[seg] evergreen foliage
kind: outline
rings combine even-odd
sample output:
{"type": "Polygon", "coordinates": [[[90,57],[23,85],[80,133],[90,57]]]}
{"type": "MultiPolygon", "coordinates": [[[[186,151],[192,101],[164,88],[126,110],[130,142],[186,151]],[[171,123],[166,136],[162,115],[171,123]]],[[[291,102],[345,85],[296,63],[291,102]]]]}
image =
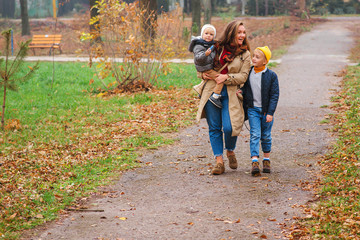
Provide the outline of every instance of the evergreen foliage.
{"type": "Polygon", "coordinates": [[[38,62],[32,67],[29,66],[30,71],[23,76],[17,74],[24,62],[24,59],[27,55],[28,50],[28,46],[31,40],[25,42],[21,42],[19,46],[20,48],[17,54],[13,60],[9,60],[10,51],[11,29],[1,32],[1,34],[5,39],[5,59],[3,58],[0,59],[0,84],[3,88],[3,101],[1,125],[2,129],[4,129],[4,121],[6,102],[6,95],[7,89],[14,91],[18,90],[17,89],[17,84],[24,81],[28,80],[29,78],[34,72],[38,67],[38,62]]]}

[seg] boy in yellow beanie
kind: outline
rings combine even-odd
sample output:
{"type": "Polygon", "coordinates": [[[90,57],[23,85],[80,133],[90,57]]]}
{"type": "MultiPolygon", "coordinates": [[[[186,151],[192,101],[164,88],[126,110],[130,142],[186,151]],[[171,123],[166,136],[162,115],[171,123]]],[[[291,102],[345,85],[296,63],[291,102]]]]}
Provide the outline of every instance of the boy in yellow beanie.
{"type": "Polygon", "coordinates": [[[259,162],[259,148],[260,140],[264,157],[263,162],[263,173],[270,173],[270,155],[272,143],[271,132],[274,120],[274,115],[277,105],[279,97],[279,86],[277,74],[266,67],[271,57],[271,52],[268,46],[255,48],[252,59],[253,66],[250,71],[248,79],[242,90],[244,98],[244,105],[248,108],[247,112],[250,126],[250,151],[252,162],[251,174],[254,176],[259,175],[260,171],[259,162]]]}

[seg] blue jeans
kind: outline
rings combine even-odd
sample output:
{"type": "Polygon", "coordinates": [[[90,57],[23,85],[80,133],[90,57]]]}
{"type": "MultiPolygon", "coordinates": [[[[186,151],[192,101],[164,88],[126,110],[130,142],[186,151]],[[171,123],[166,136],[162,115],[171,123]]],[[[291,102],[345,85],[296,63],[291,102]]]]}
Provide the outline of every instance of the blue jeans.
{"type": "Polygon", "coordinates": [[[206,117],[209,128],[209,134],[211,146],[215,157],[223,155],[224,144],[223,143],[223,139],[225,139],[225,149],[232,152],[235,148],[237,139],[237,136],[232,137],[232,129],[229,112],[229,100],[225,84],[221,92],[221,101],[223,106],[221,109],[217,107],[212,103],[208,100],[204,108],[205,109],[206,117]]]}
{"type": "Polygon", "coordinates": [[[248,108],[248,113],[250,128],[250,151],[251,157],[255,156],[259,157],[259,143],[261,139],[261,145],[263,153],[267,153],[271,152],[272,139],[271,136],[271,131],[273,124],[274,120],[271,122],[266,123],[266,117],[267,116],[262,113],[262,108],[258,107],[248,108]]]}

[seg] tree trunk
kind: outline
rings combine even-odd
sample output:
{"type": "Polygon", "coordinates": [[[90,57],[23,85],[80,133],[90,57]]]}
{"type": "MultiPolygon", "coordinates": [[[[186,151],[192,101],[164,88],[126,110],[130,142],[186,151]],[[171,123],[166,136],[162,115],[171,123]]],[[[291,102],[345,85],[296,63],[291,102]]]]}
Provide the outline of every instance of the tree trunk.
{"type": "Polygon", "coordinates": [[[22,36],[26,35],[30,35],[30,29],[28,13],[27,0],[20,0],[21,13],[22,31],[22,36]]]}
{"type": "Polygon", "coordinates": [[[245,12],[247,0],[241,0],[242,6],[242,12],[241,10],[242,13],[240,14],[245,15],[245,12]]]}
{"type": "Polygon", "coordinates": [[[308,11],[306,7],[306,0],[298,0],[297,2],[297,6],[299,10],[299,17],[302,17],[300,18],[305,17],[307,19],[311,18],[308,16],[310,16],[308,11]]]}
{"type": "Polygon", "coordinates": [[[193,0],[191,1],[192,15],[192,34],[200,35],[201,25],[201,1],[199,0],[193,0]]]}
{"type": "Polygon", "coordinates": [[[212,11],[212,7],[211,0],[203,0],[204,10],[204,24],[211,24],[212,11]]]}
{"type": "Polygon", "coordinates": [[[4,79],[4,83],[3,98],[3,104],[2,109],[1,124],[2,130],[4,130],[5,124],[5,119],[4,121],[5,117],[4,118],[5,114],[6,100],[6,85],[7,81],[8,80],[4,79]]]}
{"type": "Polygon", "coordinates": [[[168,12],[169,10],[169,0],[159,0],[157,1],[159,9],[158,9],[159,11],[157,12],[168,12]]]}
{"type": "Polygon", "coordinates": [[[153,40],[154,39],[156,35],[157,17],[157,1],[155,0],[140,0],[140,9],[142,10],[146,10],[142,16],[141,22],[142,24],[142,32],[144,39],[149,39],[153,40]]]}
{"type": "Polygon", "coordinates": [[[265,4],[265,16],[268,16],[268,8],[269,10],[268,4],[268,0],[264,0],[265,4]]]}
{"type": "Polygon", "coordinates": [[[191,11],[191,7],[190,0],[184,0],[184,5],[183,12],[189,15],[191,11]]]}
{"type": "MultiPolygon", "coordinates": [[[[58,16],[63,16],[72,11],[74,7],[74,1],[64,0],[58,0],[58,16]]],[[[90,1],[90,7],[91,5],[91,0],[90,1]]]]}
{"type": "Polygon", "coordinates": [[[259,16],[259,1],[257,0],[255,0],[256,6],[256,11],[255,15],[258,16],[259,16]]]}
{"type": "Polygon", "coordinates": [[[0,14],[1,14],[3,18],[14,18],[15,10],[15,0],[0,0],[0,14]]]}

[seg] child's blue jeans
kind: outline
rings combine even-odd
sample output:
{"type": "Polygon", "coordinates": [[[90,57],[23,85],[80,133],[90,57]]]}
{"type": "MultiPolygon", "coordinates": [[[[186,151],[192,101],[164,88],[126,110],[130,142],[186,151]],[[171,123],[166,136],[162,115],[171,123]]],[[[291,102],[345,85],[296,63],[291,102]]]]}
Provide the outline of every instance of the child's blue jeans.
{"type": "Polygon", "coordinates": [[[206,103],[205,108],[206,117],[209,128],[209,134],[211,146],[215,157],[223,155],[223,151],[224,147],[223,138],[225,141],[225,149],[232,152],[235,148],[237,139],[237,136],[232,137],[232,129],[229,112],[229,100],[227,92],[226,86],[224,86],[221,93],[221,97],[222,107],[221,109],[217,107],[209,101],[206,103]]]}
{"type": "Polygon", "coordinates": [[[271,152],[272,140],[271,134],[271,130],[273,125],[274,119],[270,122],[266,122],[266,117],[267,116],[262,113],[262,108],[258,107],[248,108],[248,115],[250,127],[250,151],[251,157],[255,156],[259,157],[259,143],[261,139],[262,152],[267,153],[271,152]]]}

